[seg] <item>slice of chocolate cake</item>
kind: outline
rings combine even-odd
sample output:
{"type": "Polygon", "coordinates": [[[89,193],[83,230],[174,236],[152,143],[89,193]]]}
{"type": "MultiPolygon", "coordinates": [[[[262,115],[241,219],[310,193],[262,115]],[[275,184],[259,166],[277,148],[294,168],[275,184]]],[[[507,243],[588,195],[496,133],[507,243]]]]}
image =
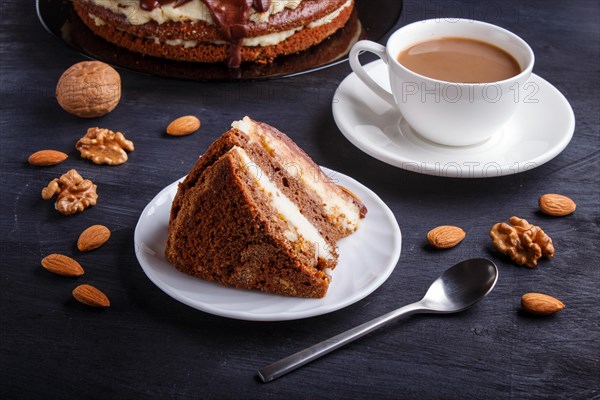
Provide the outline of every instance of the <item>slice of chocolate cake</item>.
{"type": "Polygon", "coordinates": [[[349,193],[333,183],[309,157],[288,137],[274,128],[246,117],[241,121],[234,122],[232,128],[213,143],[180,184],[172,206],[166,250],[166,258],[183,272],[230,286],[301,297],[323,297],[326,293],[330,279],[325,270],[335,268],[337,261],[336,241],[354,232],[367,211],[363,204],[349,193]]]}
{"type": "Polygon", "coordinates": [[[76,12],[86,25],[98,35],[115,44],[141,54],[183,61],[202,62],[227,62],[230,67],[238,67],[242,61],[262,62],[269,61],[279,56],[300,52],[322,42],[346,24],[354,7],[354,0],[285,0],[281,1],[261,0],[73,0],[76,12]]]}

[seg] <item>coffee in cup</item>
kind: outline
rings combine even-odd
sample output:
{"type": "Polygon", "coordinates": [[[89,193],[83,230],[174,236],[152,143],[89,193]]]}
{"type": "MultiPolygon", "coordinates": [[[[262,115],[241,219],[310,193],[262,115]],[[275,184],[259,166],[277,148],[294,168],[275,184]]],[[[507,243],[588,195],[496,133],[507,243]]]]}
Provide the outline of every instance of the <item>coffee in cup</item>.
{"type": "Polygon", "coordinates": [[[380,97],[398,109],[404,118],[416,133],[435,143],[452,146],[463,146],[481,143],[499,131],[515,112],[522,97],[520,93],[530,76],[534,62],[534,56],[530,47],[518,36],[500,27],[483,22],[461,19],[435,19],[413,23],[401,28],[391,35],[385,47],[375,42],[359,41],[353,47],[350,53],[350,64],[357,76],[380,97]],[[368,74],[359,62],[358,55],[364,51],[373,52],[387,64],[391,88],[391,93],[379,86],[368,74]]]}
{"type": "Polygon", "coordinates": [[[512,78],[520,73],[521,69],[519,64],[512,55],[497,46],[483,41],[461,37],[440,37],[415,44],[408,48],[401,51],[397,57],[398,62],[410,70],[426,77],[442,81],[457,83],[491,83],[512,78]]]}

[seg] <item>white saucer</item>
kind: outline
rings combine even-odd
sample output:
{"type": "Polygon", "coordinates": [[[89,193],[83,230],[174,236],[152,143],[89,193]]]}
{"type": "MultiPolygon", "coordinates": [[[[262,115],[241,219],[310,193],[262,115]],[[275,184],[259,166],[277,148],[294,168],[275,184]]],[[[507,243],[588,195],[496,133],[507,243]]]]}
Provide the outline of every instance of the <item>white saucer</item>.
{"type": "Polygon", "coordinates": [[[239,319],[261,321],[271,321],[290,320],[315,316],[338,310],[362,299],[371,293],[387,280],[399,260],[401,248],[401,232],[392,212],[376,194],[353,179],[331,170],[324,169],[325,173],[336,183],[343,185],[361,198],[369,210],[358,231],[338,242],[340,258],[337,266],[331,273],[332,279],[327,295],[321,299],[306,299],[280,296],[254,291],[224,287],[219,284],[202,280],[180,272],[165,259],[164,253],[167,237],[167,230],[171,205],[177,190],[177,182],[172,183],[155,196],[142,212],[135,230],[134,239],[136,256],[148,278],[169,296],[192,307],[212,314],[239,319]]]}
{"type": "MultiPolygon", "coordinates": [[[[442,146],[426,140],[415,133],[395,109],[372,92],[353,72],[341,82],[334,96],[332,108],[337,126],[350,142],[369,155],[394,166],[419,173],[438,176],[464,178],[485,178],[512,174],[526,171],[539,166],[557,156],[568,144],[572,137],[575,126],[574,112],[566,99],[552,84],[532,73],[518,111],[502,130],[487,141],[479,145],[460,147],[442,146]]],[[[380,59],[365,66],[368,73],[377,83],[388,90],[390,86],[386,66],[380,59]]]]}

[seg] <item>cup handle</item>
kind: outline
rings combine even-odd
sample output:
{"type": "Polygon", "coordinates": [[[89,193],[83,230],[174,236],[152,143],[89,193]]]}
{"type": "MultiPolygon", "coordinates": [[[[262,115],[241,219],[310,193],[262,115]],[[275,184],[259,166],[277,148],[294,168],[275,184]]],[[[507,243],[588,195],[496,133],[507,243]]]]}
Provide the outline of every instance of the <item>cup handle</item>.
{"type": "Polygon", "coordinates": [[[378,43],[366,40],[361,40],[354,44],[350,52],[349,59],[350,65],[355,74],[376,94],[384,100],[394,107],[396,107],[396,103],[392,94],[384,89],[371,78],[362,65],[359,60],[359,55],[365,51],[373,53],[377,56],[387,65],[389,62],[385,47],[378,43]]]}

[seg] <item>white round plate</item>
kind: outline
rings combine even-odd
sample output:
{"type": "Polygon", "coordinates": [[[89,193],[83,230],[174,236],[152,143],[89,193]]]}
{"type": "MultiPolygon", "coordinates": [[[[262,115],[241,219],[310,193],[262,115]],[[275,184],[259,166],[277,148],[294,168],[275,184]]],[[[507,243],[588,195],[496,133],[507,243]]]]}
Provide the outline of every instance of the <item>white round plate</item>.
{"type": "Polygon", "coordinates": [[[164,255],[171,204],[177,190],[177,182],[172,183],[161,191],[146,207],[140,217],[134,233],[135,252],[139,262],[149,279],[168,295],[181,302],[202,311],[221,316],[245,320],[266,321],[291,320],[315,316],[331,312],[355,303],[371,293],[387,280],[399,260],[401,248],[401,232],[392,212],[376,194],[353,179],[334,171],[323,168],[326,174],[336,183],[343,185],[359,196],[369,210],[357,232],[339,241],[339,263],[332,273],[332,280],[327,295],[321,299],[294,298],[241,289],[230,288],[187,275],[179,271],[165,259],[164,255]]]}
{"type": "MultiPolygon", "coordinates": [[[[574,112],[566,99],[551,83],[534,74],[524,88],[525,96],[517,100],[522,103],[515,114],[502,130],[484,143],[472,146],[454,147],[435,144],[421,137],[412,130],[397,110],[374,94],[353,72],[341,82],[335,94],[332,106],[334,118],[338,127],[348,140],[361,150],[375,158],[397,167],[419,173],[438,176],[462,178],[482,178],[508,175],[526,171],[539,166],[557,156],[568,144],[572,137],[575,126],[574,112]]],[[[386,66],[380,59],[364,66],[368,73],[376,82],[389,91],[390,85],[386,66]]]]}

